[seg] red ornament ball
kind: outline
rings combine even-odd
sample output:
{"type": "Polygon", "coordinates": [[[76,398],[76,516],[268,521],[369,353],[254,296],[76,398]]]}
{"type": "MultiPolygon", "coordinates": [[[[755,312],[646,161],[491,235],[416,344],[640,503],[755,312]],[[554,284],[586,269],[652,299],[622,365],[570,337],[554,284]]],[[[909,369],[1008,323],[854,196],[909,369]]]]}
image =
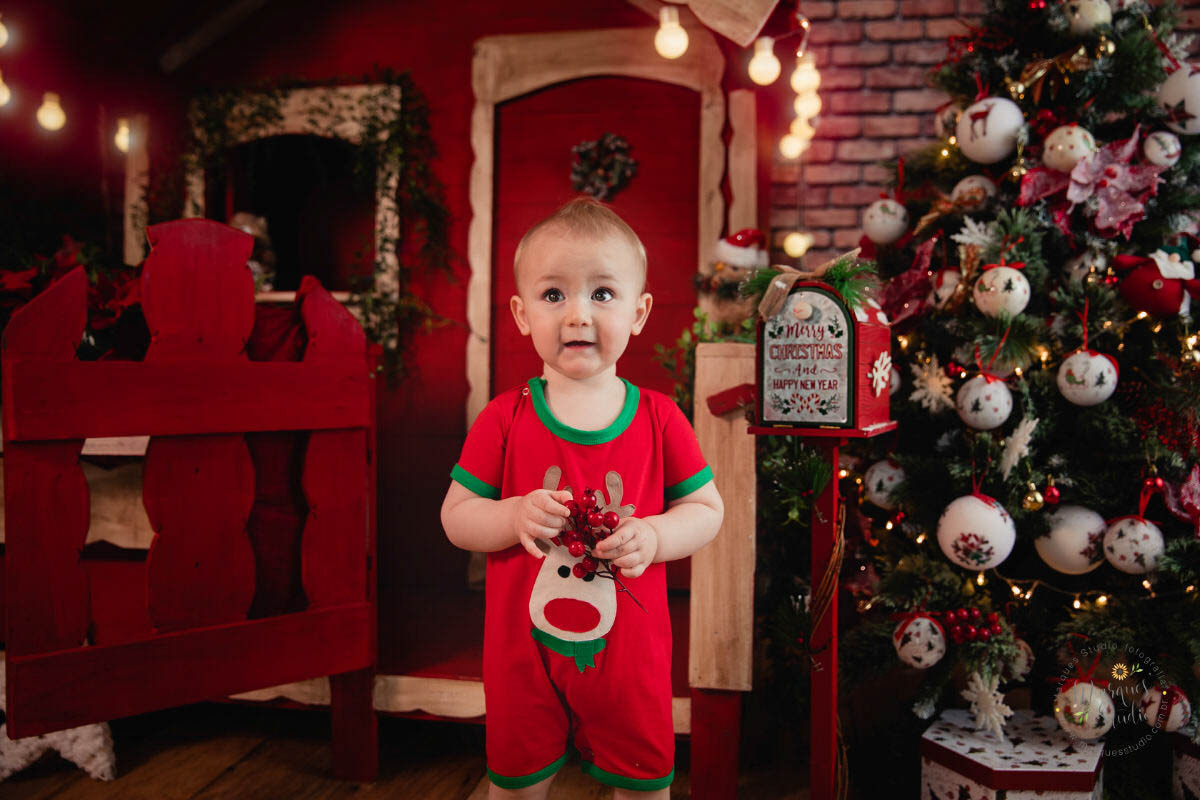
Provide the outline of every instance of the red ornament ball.
{"type": "Polygon", "coordinates": [[[588,525],[594,528],[597,528],[601,526],[603,522],[603,515],[597,511],[590,511],[587,516],[587,521],[588,525]]]}
{"type": "Polygon", "coordinates": [[[978,640],[983,642],[987,642],[990,638],[992,634],[991,630],[987,628],[982,628],[978,630],[977,635],[978,640]]]}
{"type": "Polygon", "coordinates": [[[1042,493],[1045,504],[1050,505],[1056,505],[1060,499],[1060,490],[1055,486],[1048,486],[1042,493]]]}
{"type": "Polygon", "coordinates": [[[568,546],[568,551],[572,557],[580,557],[584,555],[585,551],[585,547],[582,541],[577,540],[569,543],[568,546]]]}
{"type": "Polygon", "coordinates": [[[572,569],[572,573],[578,578],[583,578],[587,573],[582,564],[583,563],[576,563],[572,569]]]}
{"type": "Polygon", "coordinates": [[[592,556],[586,556],[581,560],[580,564],[583,568],[585,572],[593,572],[597,569],[598,563],[592,556]]]}
{"type": "Polygon", "coordinates": [[[608,511],[603,516],[603,526],[610,529],[615,529],[620,521],[619,515],[614,511],[608,511]]]}

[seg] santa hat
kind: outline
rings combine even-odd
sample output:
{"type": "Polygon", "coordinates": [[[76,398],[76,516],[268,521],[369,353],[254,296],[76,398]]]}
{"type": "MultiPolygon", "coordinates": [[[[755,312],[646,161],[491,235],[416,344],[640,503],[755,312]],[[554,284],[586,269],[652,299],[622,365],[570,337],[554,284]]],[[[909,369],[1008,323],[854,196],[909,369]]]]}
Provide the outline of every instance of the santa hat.
{"type": "Polygon", "coordinates": [[[764,268],[769,264],[768,254],[765,248],[765,237],[762,231],[750,227],[729,235],[717,242],[714,254],[715,260],[730,266],[746,268],[764,268]]]}

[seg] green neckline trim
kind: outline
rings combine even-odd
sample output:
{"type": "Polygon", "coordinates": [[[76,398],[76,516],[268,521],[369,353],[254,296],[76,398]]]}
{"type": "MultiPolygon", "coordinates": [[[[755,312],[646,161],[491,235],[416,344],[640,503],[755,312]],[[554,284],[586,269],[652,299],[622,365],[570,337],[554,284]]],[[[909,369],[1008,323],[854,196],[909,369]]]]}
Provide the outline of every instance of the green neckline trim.
{"type": "Polygon", "coordinates": [[[595,668],[594,655],[605,649],[606,641],[602,638],[584,641],[566,641],[535,627],[530,630],[533,638],[558,654],[574,659],[579,672],[583,673],[586,667],[595,668]]]}
{"type": "Polygon", "coordinates": [[[664,492],[665,500],[669,502],[688,495],[714,479],[710,466],[706,465],[704,468],[691,477],[665,489],[664,492]]]}
{"type": "Polygon", "coordinates": [[[564,753],[561,757],[544,768],[528,775],[512,777],[499,775],[488,768],[487,773],[489,778],[497,787],[505,789],[518,789],[528,787],[545,779],[556,773],[568,760],[568,753],[564,753]]]}
{"type": "Polygon", "coordinates": [[[456,463],[451,472],[451,478],[476,494],[489,499],[499,500],[501,495],[500,489],[494,487],[479,479],[456,463]]]}
{"type": "Polygon", "coordinates": [[[545,378],[535,377],[527,381],[536,414],[549,431],[560,438],[573,443],[587,445],[602,444],[614,440],[627,429],[637,412],[640,396],[640,389],[621,377],[626,389],[624,406],[615,421],[606,427],[598,430],[583,430],[567,426],[554,417],[547,404],[544,392],[545,378]]]}
{"type": "Polygon", "coordinates": [[[674,768],[665,777],[654,779],[637,779],[608,772],[587,761],[581,761],[581,770],[602,783],[618,788],[645,791],[653,791],[669,787],[673,781],[675,772],[674,768]]]}

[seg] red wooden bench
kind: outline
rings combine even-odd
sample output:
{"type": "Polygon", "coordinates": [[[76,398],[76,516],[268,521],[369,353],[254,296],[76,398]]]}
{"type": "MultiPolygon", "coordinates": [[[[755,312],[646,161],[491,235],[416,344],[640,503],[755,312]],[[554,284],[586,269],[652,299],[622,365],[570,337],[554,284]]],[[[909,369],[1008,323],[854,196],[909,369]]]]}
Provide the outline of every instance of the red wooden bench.
{"type": "Polygon", "coordinates": [[[374,422],[372,364],[360,325],[343,307],[312,281],[299,292],[308,345],[300,362],[250,362],[244,350],[254,321],[254,289],[247,265],[252,238],[211,220],[182,220],[149,228],[152,249],[142,275],[143,308],[152,339],[145,361],[78,361],[74,355],[85,328],[87,276],[79,269],[64,277],[12,316],[3,340],[4,481],[6,522],[5,567],[8,726],[11,736],[21,737],[326,675],[331,676],[334,764],[338,775],[357,780],[373,780],[377,767],[377,731],[371,688],[376,660],[374,422]],[[144,468],[144,504],[156,535],[145,563],[145,602],[153,632],[128,640],[96,643],[87,572],[81,558],[89,520],[89,495],[78,457],[85,437],[151,435],[144,468]],[[300,561],[306,609],[251,619],[257,581],[270,567],[259,560],[246,530],[256,477],[244,433],[271,431],[307,433],[301,483],[308,512],[303,524],[300,561]]]}

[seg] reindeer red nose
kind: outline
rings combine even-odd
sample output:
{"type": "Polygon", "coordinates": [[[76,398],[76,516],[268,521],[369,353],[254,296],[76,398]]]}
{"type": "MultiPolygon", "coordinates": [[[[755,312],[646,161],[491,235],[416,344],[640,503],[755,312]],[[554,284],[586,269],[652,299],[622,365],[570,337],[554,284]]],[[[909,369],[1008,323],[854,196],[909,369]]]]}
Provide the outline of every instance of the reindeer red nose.
{"type": "Polygon", "coordinates": [[[600,623],[600,612],[596,607],[587,602],[571,598],[554,598],[547,603],[544,608],[544,616],[551,625],[562,630],[582,633],[593,629],[600,623]]]}

